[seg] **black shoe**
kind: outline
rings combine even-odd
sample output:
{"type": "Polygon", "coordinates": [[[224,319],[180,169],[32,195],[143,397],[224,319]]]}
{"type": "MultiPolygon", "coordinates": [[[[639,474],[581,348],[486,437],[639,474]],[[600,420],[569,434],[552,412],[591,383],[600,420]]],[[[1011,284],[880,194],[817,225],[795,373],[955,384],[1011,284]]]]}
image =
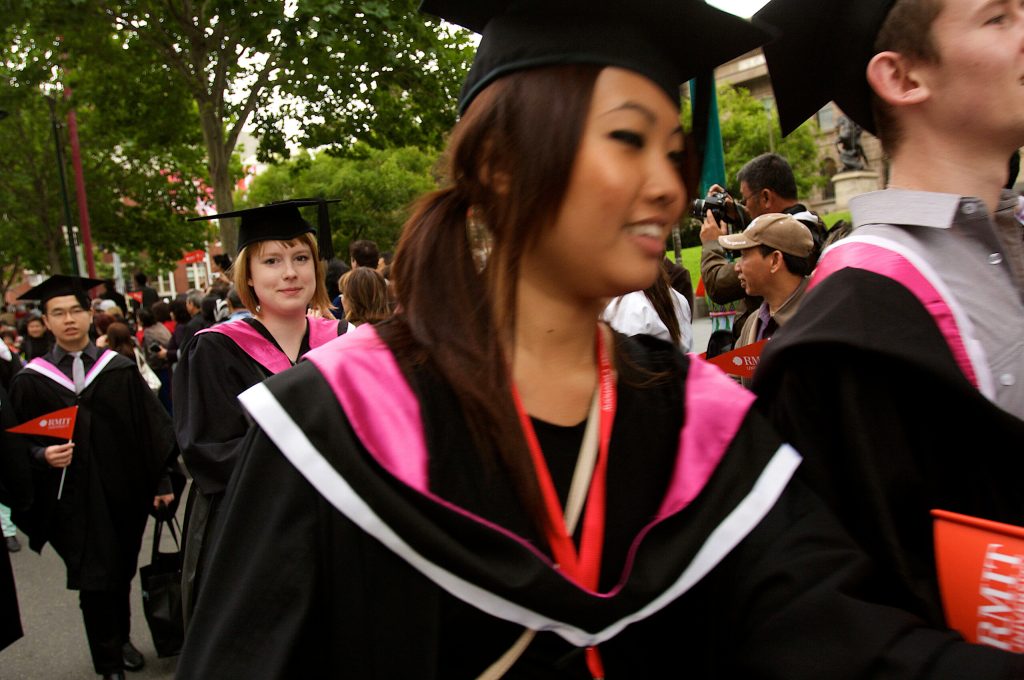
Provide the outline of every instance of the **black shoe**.
{"type": "Polygon", "coordinates": [[[12,553],[17,552],[21,550],[21,545],[16,536],[5,537],[6,546],[8,551],[12,553]]]}
{"type": "Polygon", "coordinates": [[[122,650],[123,660],[126,670],[131,671],[137,671],[143,668],[145,662],[143,656],[134,646],[130,641],[123,644],[122,650]]]}
{"type": "Polygon", "coordinates": [[[111,673],[106,673],[102,675],[103,680],[125,680],[125,676],[123,672],[119,670],[111,673]]]}

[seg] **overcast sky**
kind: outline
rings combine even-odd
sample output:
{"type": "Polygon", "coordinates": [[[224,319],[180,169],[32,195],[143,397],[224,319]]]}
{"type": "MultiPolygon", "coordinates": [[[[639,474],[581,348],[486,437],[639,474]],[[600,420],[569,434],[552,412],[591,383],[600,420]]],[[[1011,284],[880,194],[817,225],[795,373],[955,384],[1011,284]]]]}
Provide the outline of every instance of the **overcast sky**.
{"type": "Polygon", "coordinates": [[[767,0],[707,0],[710,4],[740,16],[748,17],[766,4],[767,0]]]}

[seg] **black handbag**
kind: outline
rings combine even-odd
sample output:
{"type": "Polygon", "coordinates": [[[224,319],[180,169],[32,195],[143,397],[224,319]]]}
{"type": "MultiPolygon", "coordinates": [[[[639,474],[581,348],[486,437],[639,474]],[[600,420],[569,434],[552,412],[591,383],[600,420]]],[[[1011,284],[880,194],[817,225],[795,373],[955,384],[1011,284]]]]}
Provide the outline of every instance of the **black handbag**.
{"type": "Polygon", "coordinates": [[[162,658],[174,656],[180,653],[184,637],[184,625],[181,594],[182,554],[179,539],[180,527],[176,528],[177,521],[174,517],[164,520],[156,520],[150,564],[139,569],[144,612],[153,640],[157,655],[162,658]],[[177,548],[173,553],[160,552],[160,542],[163,526],[166,522],[177,548]]]}

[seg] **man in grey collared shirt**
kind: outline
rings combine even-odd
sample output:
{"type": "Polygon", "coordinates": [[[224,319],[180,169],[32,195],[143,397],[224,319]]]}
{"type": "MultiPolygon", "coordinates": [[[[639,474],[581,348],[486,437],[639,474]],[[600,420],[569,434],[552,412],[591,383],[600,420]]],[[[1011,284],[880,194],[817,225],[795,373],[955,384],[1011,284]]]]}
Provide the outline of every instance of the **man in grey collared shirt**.
{"type": "Polygon", "coordinates": [[[764,411],[806,458],[802,472],[881,568],[886,598],[940,626],[945,624],[937,583],[929,511],[938,508],[1024,525],[1024,454],[1024,289],[1020,245],[1003,221],[1015,198],[1003,192],[1007,158],[1024,140],[1024,11],[1018,3],[977,0],[773,0],[757,17],[781,29],[783,39],[765,50],[785,129],[791,129],[832,98],[855,121],[878,134],[891,161],[890,189],[859,196],[851,202],[854,232],[824,253],[799,312],[768,344],[753,382],[764,411]],[[806,54],[809,30],[824,31],[839,20],[847,27],[850,49],[821,57],[806,54]],[[797,55],[806,63],[834,74],[816,87],[797,55]]]}

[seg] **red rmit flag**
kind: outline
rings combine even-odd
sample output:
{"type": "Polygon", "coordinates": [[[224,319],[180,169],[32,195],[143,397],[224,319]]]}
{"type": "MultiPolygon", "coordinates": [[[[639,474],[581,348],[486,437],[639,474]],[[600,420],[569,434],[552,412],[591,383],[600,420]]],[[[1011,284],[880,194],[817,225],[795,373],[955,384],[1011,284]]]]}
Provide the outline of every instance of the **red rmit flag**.
{"type": "Polygon", "coordinates": [[[760,355],[767,340],[766,339],[717,356],[707,361],[722,369],[727,374],[747,379],[752,378],[759,362],[760,355]]]}
{"type": "Polygon", "coordinates": [[[23,434],[47,436],[67,441],[71,439],[77,415],[78,405],[58,410],[32,419],[20,425],[7,429],[8,432],[23,434]]]}

